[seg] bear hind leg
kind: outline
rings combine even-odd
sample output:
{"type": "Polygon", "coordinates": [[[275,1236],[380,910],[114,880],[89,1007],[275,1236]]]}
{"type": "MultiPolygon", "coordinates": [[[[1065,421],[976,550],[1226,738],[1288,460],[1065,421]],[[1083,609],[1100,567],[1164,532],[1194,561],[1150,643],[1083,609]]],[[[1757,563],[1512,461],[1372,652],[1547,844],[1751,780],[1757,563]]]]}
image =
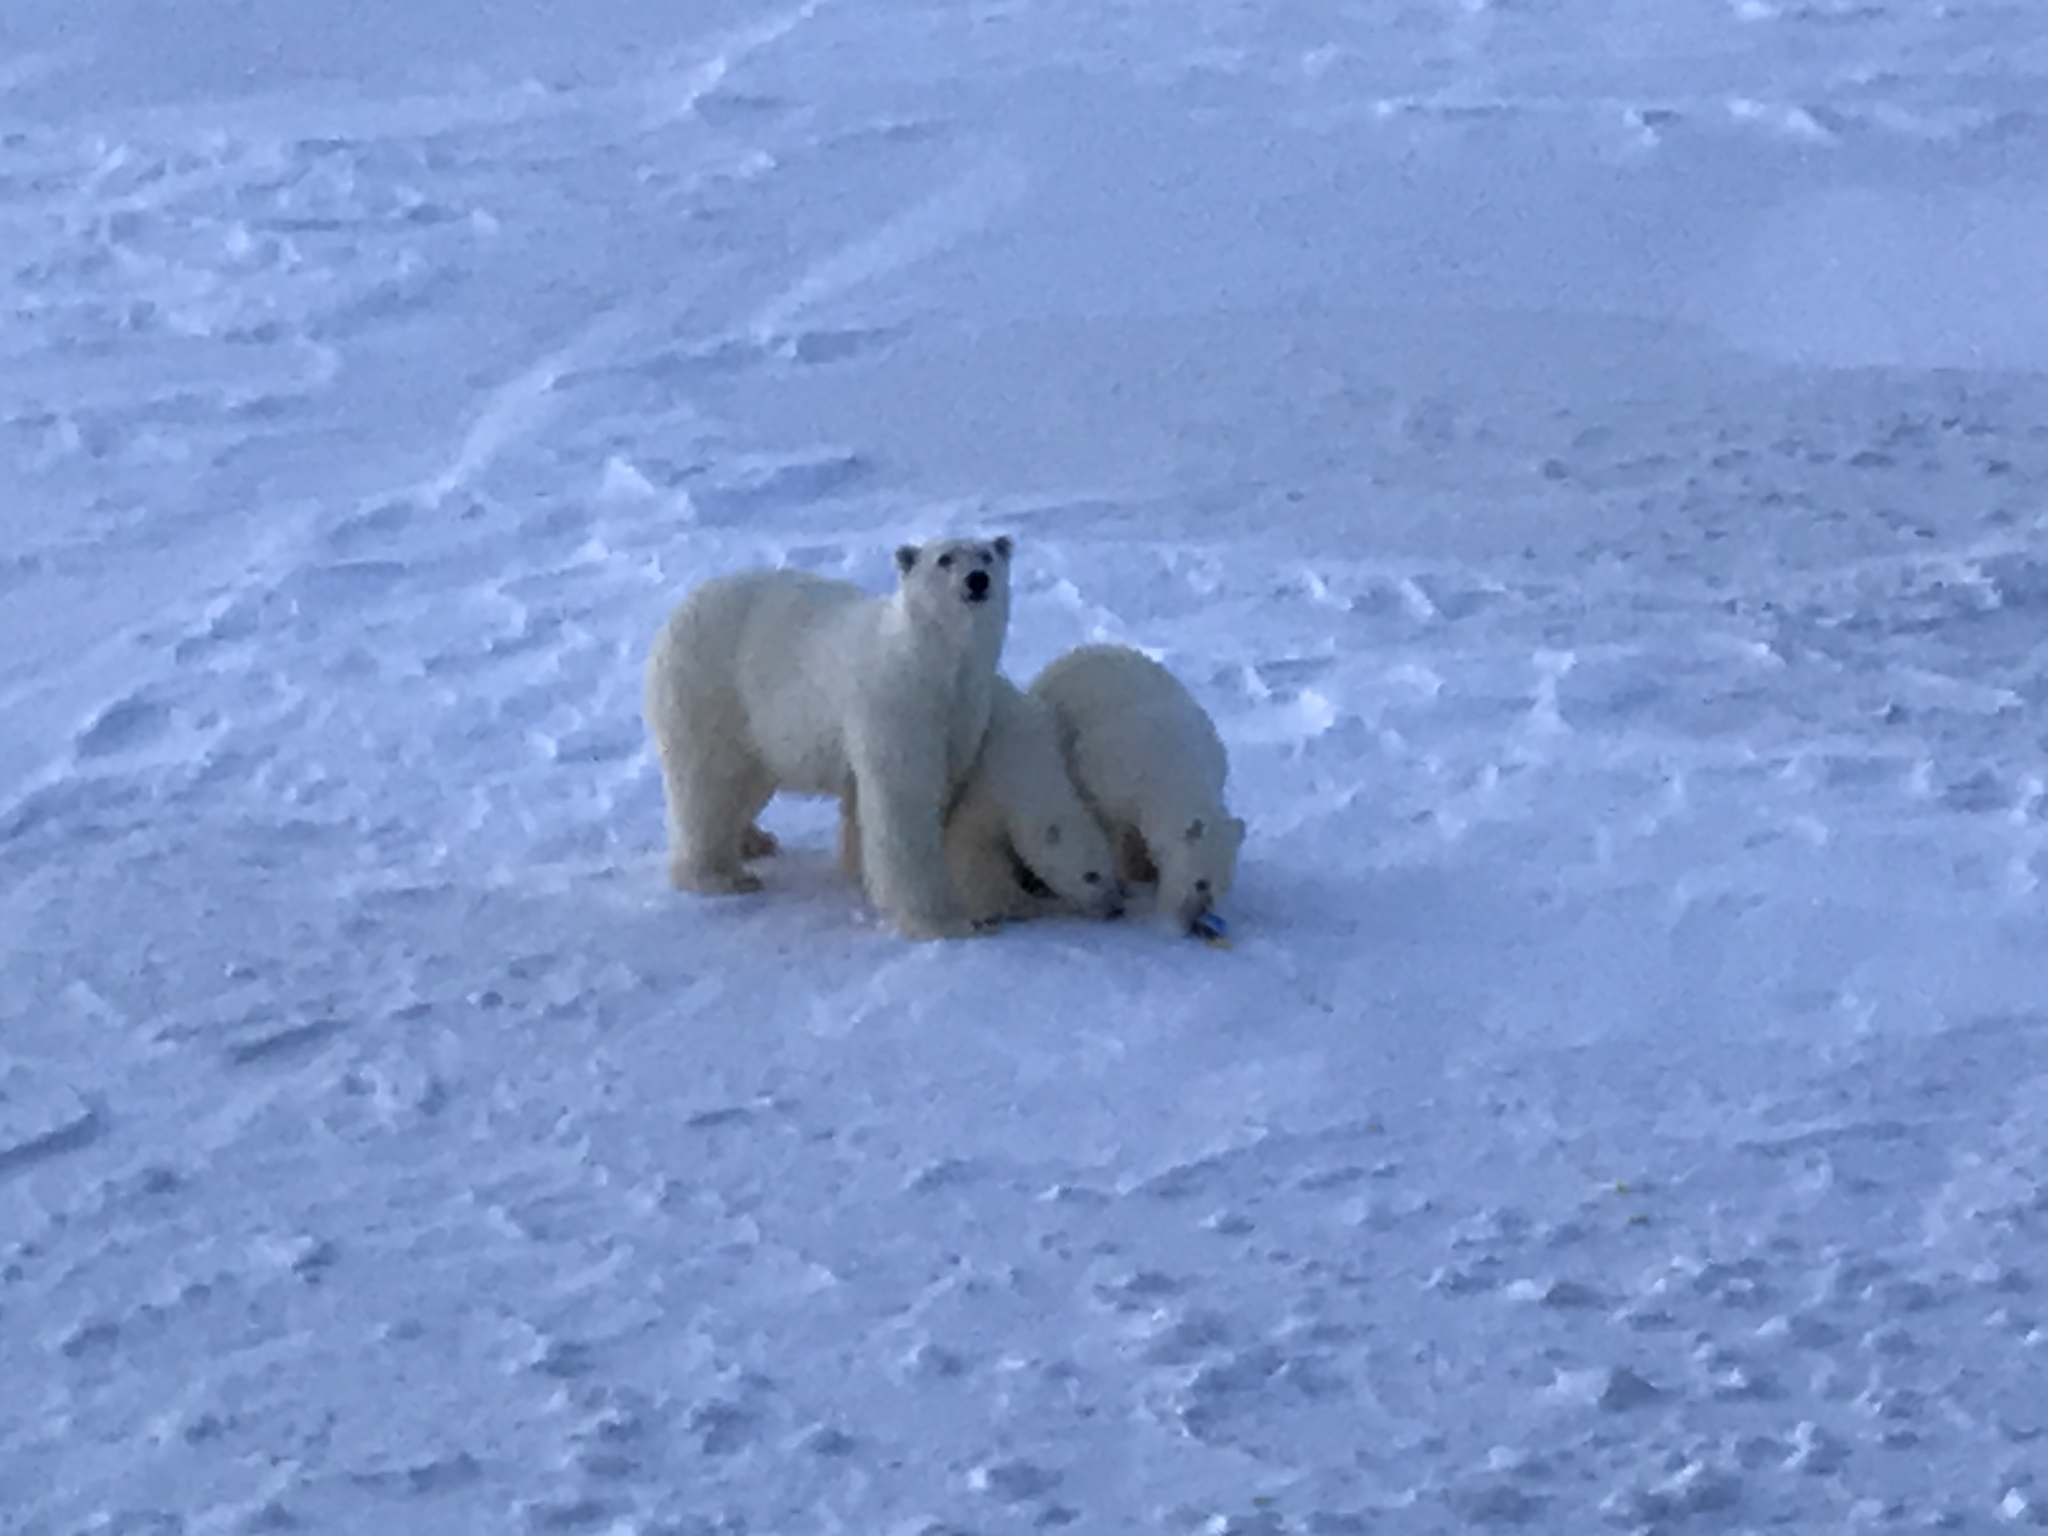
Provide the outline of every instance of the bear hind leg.
{"type": "Polygon", "coordinates": [[[850,780],[841,794],[837,841],[837,857],[839,870],[843,877],[857,885],[865,885],[861,843],[862,836],[857,791],[855,786],[850,780]]]}
{"type": "Polygon", "coordinates": [[[744,869],[756,817],[772,796],[775,785],[755,765],[731,765],[722,771],[704,764],[664,772],[670,831],[670,879],[676,889],[704,894],[749,894],[763,889],[760,878],[744,869]]]}

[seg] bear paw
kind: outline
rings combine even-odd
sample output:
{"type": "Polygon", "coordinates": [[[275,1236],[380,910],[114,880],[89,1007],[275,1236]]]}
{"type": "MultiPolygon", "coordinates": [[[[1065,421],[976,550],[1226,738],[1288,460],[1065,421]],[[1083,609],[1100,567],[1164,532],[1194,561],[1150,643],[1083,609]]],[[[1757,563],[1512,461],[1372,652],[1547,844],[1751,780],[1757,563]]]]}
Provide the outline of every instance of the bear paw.
{"type": "Polygon", "coordinates": [[[741,858],[750,861],[774,856],[780,853],[781,845],[778,839],[757,824],[750,824],[742,836],[741,847],[741,858]]]}
{"type": "Polygon", "coordinates": [[[1001,924],[999,920],[971,918],[963,913],[937,917],[908,917],[897,920],[896,926],[904,938],[920,942],[969,938],[991,933],[1001,924]]]}
{"type": "Polygon", "coordinates": [[[721,870],[705,870],[685,862],[678,862],[671,865],[671,881],[678,890],[705,895],[740,895],[757,893],[764,888],[761,878],[741,869],[721,870]]]}

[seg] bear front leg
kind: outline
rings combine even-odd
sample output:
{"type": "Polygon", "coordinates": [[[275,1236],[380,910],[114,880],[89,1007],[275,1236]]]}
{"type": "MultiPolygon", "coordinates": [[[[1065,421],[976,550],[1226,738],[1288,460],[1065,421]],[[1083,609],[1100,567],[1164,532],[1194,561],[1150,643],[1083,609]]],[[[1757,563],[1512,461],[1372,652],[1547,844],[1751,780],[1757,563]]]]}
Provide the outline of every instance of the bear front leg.
{"type": "Polygon", "coordinates": [[[837,857],[841,875],[856,884],[864,884],[863,865],[861,849],[861,826],[856,785],[850,780],[840,796],[837,841],[837,857]]]}
{"type": "Polygon", "coordinates": [[[855,763],[858,843],[864,882],[871,898],[906,938],[923,939],[965,937],[979,930],[955,894],[944,854],[942,822],[946,785],[935,753],[930,765],[905,757],[900,748],[883,762],[855,763]]]}
{"type": "Polygon", "coordinates": [[[1119,878],[1127,884],[1155,884],[1159,878],[1158,867],[1140,830],[1134,826],[1127,825],[1113,833],[1112,838],[1116,852],[1119,878]]]}

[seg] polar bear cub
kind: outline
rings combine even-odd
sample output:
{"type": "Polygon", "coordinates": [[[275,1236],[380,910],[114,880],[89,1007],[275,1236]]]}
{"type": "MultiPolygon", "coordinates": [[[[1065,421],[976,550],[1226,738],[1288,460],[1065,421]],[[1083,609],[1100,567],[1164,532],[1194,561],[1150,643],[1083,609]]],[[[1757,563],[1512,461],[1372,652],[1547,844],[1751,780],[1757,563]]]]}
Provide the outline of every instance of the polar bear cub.
{"type": "Polygon", "coordinates": [[[1051,706],[1060,721],[1061,738],[1072,780],[1105,827],[1117,851],[1121,878],[1157,881],[1159,914],[1188,933],[1230,889],[1245,834],[1245,824],[1226,810],[1227,754],[1211,719],[1170,670],[1138,651],[1121,645],[1091,644],[1070,651],[1050,663],[1030,684],[1029,695],[1051,706]]]}
{"type": "MultiPolygon", "coordinates": [[[[1123,893],[1110,840],[1075,788],[1063,756],[1058,721],[1051,708],[998,675],[992,696],[989,724],[980,754],[944,824],[944,851],[954,888],[974,921],[1017,920],[1070,911],[1106,918],[1122,912],[1123,893]]],[[[847,805],[841,828],[841,865],[855,878],[860,877],[858,808],[847,805]]]]}
{"type": "Polygon", "coordinates": [[[1076,789],[1064,759],[1057,718],[1049,706],[998,677],[989,726],[980,757],[945,825],[945,851],[955,887],[973,914],[1023,919],[1065,909],[1105,918],[1122,912],[1123,892],[1110,839],[1076,789]]]}
{"type": "Polygon", "coordinates": [[[960,936],[974,928],[947,875],[942,822],[981,750],[1008,622],[1010,540],[907,544],[896,551],[897,589],[887,596],[797,570],[757,570],[715,578],[697,587],[671,615],[653,645],[645,671],[644,709],[664,778],[673,884],[682,889],[722,895],[761,888],[743,861],[773,848],[754,820],[777,791],[833,796],[859,807],[861,863],[869,896],[904,935],[919,938],[960,936]]]}

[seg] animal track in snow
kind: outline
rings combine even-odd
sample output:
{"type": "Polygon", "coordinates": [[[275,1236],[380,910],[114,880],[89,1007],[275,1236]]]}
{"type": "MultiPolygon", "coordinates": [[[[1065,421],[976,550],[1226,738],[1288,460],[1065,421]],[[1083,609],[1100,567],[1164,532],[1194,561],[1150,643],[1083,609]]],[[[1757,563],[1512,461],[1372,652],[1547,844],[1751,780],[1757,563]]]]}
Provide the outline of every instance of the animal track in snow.
{"type": "Polygon", "coordinates": [[[146,747],[163,736],[171,725],[171,714],[166,704],[145,695],[137,694],[120,699],[104,708],[76,737],[73,749],[79,758],[87,760],[122,754],[146,747]]]}
{"type": "Polygon", "coordinates": [[[21,1173],[45,1162],[84,1150],[101,1138],[106,1128],[104,1110],[67,1088],[38,1080],[36,1076],[16,1068],[0,1074],[0,1177],[21,1173]]]}

